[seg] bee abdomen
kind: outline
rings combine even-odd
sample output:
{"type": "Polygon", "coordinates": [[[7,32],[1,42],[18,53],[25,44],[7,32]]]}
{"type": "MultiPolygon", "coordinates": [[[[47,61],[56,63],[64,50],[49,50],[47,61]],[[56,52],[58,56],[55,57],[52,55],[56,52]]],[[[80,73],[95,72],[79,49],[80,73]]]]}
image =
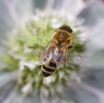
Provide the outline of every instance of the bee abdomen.
{"type": "Polygon", "coordinates": [[[51,75],[52,73],[53,75],[53,73],[56,69],[56,64],[54,60],[50,60],[48,64],[46,64],[42,65],[42,68],[41,68],[44,76],[47,77],[51,75]]]}
{"type": "Polygon", "coordinates": [[[51,67],[56,68],[56,62],[52,59],[51,59],[48,65],[51,67]]]}

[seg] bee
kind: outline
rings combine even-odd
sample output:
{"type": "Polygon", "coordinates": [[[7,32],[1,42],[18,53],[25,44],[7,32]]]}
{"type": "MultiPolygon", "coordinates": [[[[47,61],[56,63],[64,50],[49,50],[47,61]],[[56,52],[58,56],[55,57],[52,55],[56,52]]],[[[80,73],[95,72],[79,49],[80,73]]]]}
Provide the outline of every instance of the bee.
{"type": "Polygon", "coordinates": [[[41,69],[44,76],[45,77],[47,77],[51,75],[55,72],[57,68],[59,68],[63,67],[68,60],[68,55],[69,49],[73,48],[72,44],[71,46],[72,41],[72,37],[73,31],[69,26],[65,25],[64,25],[60,27],[57,31],[53,33],[52,38],[48,45],[44,50],[40,56],[41,65],[41,69]]]}

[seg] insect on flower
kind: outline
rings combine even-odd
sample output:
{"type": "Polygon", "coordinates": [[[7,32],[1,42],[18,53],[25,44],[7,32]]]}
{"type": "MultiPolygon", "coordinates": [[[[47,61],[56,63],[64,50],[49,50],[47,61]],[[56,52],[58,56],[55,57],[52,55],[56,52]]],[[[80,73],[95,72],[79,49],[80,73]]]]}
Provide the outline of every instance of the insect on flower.
{"type": "Polygon", "coordinates": [[[73,48],[72,44],[71,46],[72,41],[72,37],[73,31],[69,26],[65,25],[64,25],[60,27],[57,31],[53,33],[52,38],[50,42],[46,48],[44,50],[40,56],[39,61],[40,62],[42,66],[41,67],[42,72],[45,77],[47,77],[53,74],[53,72],[55,72],[57,68],[63,67],[64,65],[68,60],[68,55],[69,49],[73,48]]]}

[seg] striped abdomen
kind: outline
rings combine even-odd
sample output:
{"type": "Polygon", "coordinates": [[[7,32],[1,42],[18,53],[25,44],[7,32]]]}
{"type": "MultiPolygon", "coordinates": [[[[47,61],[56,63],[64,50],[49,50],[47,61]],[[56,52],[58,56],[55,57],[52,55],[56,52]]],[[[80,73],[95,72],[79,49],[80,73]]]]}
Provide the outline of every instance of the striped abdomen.
{"type": "Polygon", "coordinates": [[[53,74],[53,73],[57,68],[56,66],[56,62],[52,59],[51,59],[48,64],[41,65],[43,66],[41,67],[43,75],[46,77],[51,76],[49,75],[53,74]]]}

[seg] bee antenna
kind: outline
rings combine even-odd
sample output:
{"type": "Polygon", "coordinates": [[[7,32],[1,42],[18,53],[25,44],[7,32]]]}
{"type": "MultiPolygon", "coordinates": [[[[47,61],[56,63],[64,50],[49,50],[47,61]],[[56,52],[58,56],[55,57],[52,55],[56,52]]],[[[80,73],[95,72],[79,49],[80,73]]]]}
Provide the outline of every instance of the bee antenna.
{"type": "Polygon", "coordinates": [[[73,31],[70,27],[66,25],[63,25],[58,29],[65,30],[70,33],[73,33],[73,31]]]}

